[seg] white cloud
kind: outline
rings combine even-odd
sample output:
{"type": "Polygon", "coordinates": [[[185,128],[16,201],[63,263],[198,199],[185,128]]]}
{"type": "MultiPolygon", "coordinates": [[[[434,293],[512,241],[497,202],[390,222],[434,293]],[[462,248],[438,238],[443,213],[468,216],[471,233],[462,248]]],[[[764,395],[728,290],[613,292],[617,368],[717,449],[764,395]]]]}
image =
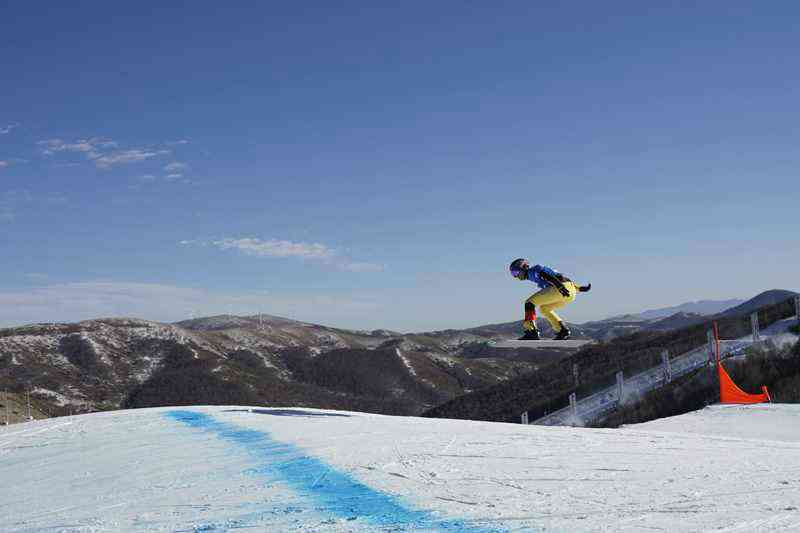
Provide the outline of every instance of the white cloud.
{"type": "Polygon", "coordinates": [[[103,169],[109,169],[116,165],[140,162],[163,155],[169,154],[169,150],[162,150],[152,151],[135,149],[129,150],[115,151],[108,154],[93,159],[97,167],[103,169]]]}
{"type": "Polygon", "coordinates": [[[143,181],[152,181],[156,180],[156,176],[155,176],[151,174],[146,174],[139,177],[139,179],[143,181]]]}
{"type": "Polygon", "coordinates": [[[186,139],[180,139],[182,140],[170,141],[164,143],[168,146],[176,146],[189,144],[190,141],[186,139]]]}
{"type": "Polygon", "coordinates": [[[272,239],[265,241],[255,238],[243,238],[237,239],[227,238],[212,242],[213,245],[223,250],[233,249],[238,250],[248,255],[264,257],[296,257],[321,260],[333,258],[335,254],[333,250],[322,244],[314,243],[293,242],[285,240],[272,239]]]}
{"type": "Polygon", "coordinates": [[[69,143],[57,138],[38,142],[37,144],[41,147],[44,155],[51,155],[60,152],[84,153],[88,159],[96,159],[101,157],[103,150],[116,147],[117,143],[109,139],[97,137],[86,139],[81,139],[75,142],[69,143]]]}
{"type": "Polygon", "coordinates": [[[99,169],[109,169],[117,165],[139,162],[171,153],[170,150],[163,149],[159,150],[153,149],[136,149],[116,150],[118,143],[112,140],[100,137],[94,137],[86,139],[81,139],[74,142],[66,142],[58,138],[41,141],[37,143],[41,148],[43,154],[49,156],[59,153],[74,153],[83,154],[85,158],[93,162],[99,169]]]}
{"type": "Polygon", "coordinates": [[[19,123],[11,123],[3,127],[0,127],[0,135],[4,135],[9,133],[20,125],[19,123]]]}
{"type": "Polygon", "coordinates": [[[177,180],[183,178],[183,174],[177,173],[173,173],[175,174],[168,174],[165,178],[168,180],[177,180]]]}
{"type": "Polygon", "coordinates": [[[257,238],[226,238],[208,243],[200,241],[181,241],[182,244],[212,245],[221,250],[236,250],[247,255],[259,257],[282,258],[296,258],[323,263],[344,271],[360,273],[384,271],[384,266],[374,263],[354,261],[341,254],[335,249],[320,243],[295,242],[277,239],[262,240],[257,238]]]}
{"type": "Polygon", "coordinates": [[[190,167],[186,164],[181,162],[173,162],[168,164],[164,168],[164,170],[169,173],[182,173],[190,167]]]}
{"type": "Polygon", "coordinates": [[[10,164],[9,162],[4,160],[0,160],[0,168],[4,168],[9,166],[10,164]]]}

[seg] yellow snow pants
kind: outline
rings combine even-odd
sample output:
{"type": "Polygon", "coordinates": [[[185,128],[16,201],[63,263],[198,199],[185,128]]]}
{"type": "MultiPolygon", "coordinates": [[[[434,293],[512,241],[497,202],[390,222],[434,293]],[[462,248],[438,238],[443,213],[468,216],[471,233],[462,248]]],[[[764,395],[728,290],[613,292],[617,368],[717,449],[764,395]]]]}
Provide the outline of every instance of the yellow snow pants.
{"type": "MultiPolygon", "coordinates": [[[[553,286],[543,289],[534,294],[525,301],[540,309],[542,314],[555,331],[560,331],[560,326],[561,318],[555,313],[555,309],[561,308],[575,299],[579,288],[571,281],[567,281],[563,284],[569,292],[569,296],[563,296],[557,288],[553,286]]],[[[535,328],[535,315],[531,321],[527,315],[522,327],[526,330],[531,330],[535,328]]]]}

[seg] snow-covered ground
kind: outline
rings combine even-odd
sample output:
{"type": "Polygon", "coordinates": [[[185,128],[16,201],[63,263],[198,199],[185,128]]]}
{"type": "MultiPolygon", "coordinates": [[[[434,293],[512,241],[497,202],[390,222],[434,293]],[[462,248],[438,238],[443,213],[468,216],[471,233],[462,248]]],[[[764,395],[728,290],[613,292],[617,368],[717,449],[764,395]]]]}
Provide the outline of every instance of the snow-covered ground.
{"type": "Polygon", "coordinates": [[[539,426],[415,418],[317,410],[228,407],[165,408],[123,411],[52,419],[0,428],[0,531],[256,531],[713,531],[740,532],[800,530],[800,406],[788,405],[716,406],[699,412],[615,430],[539,426]]]}

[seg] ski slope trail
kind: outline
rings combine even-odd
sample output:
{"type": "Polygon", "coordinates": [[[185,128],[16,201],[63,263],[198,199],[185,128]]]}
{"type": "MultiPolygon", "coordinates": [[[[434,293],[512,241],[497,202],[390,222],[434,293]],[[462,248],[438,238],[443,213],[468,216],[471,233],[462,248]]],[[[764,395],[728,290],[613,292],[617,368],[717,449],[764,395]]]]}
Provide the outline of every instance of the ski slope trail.
{"type": "Polygon", "coordinates": [[[614,430],[540,426],[388,416],[298,408],[188,407],[121,411],[52,419],[0,428],[0,532],[205,531],[439,531],[462,532],[529,531],[800,531],[800,405],[715,406],[690,414],[614,430]]]}

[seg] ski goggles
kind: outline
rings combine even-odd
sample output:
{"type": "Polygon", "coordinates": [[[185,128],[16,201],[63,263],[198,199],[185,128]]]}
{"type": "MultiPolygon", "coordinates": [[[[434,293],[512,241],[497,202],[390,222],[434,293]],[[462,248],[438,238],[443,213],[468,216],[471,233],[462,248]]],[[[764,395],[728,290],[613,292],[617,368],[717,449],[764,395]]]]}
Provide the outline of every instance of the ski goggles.
{"type": "Polygon", "coordinates": [[[522,274],[522,270],[520,269],[511,269],[510,271],[512,276],[516,278],[519,278],[521,275],[522,274]]]}

